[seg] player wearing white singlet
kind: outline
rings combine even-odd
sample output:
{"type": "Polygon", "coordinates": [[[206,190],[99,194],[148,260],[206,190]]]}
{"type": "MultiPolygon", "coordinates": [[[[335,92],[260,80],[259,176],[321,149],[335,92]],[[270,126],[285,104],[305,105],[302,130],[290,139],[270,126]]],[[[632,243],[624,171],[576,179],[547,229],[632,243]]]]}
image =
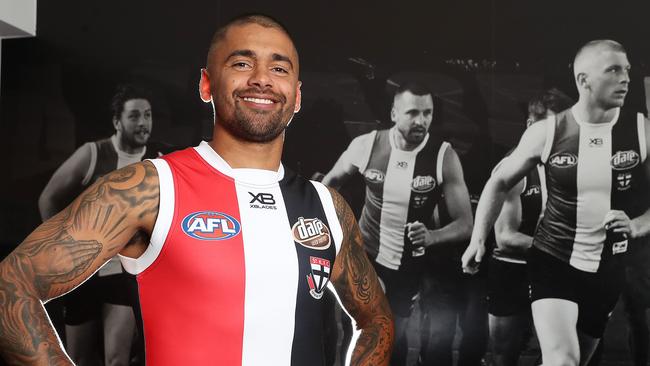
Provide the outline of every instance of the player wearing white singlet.
{"type": "Polygon", "coordinates": [[[458,157],[449,144],[428,133],[433,114],[433,95],[424,87],[414,83],[402,85],[396,92],[390,116],[395,125],[392,129],[376,131],[357,137],[350,145],[323,180],[325,184],[338,189],[354,172],[362,174],[366,184],[366,196],[360,224],[366,250],[385,286],[386,294],[394,314],[396,334],[396,342],[391,360],[391,365],[403,365],[406,361],[407,348],[405,332],[407,320],[411,313],[418,290],[425,249],[436,245],[467,239],[471,228],[472,217],[469,197],[458,157]],[[430,225],[434,209],[443,194],[452,220],[449,224],[434,231],[430,225]]]}

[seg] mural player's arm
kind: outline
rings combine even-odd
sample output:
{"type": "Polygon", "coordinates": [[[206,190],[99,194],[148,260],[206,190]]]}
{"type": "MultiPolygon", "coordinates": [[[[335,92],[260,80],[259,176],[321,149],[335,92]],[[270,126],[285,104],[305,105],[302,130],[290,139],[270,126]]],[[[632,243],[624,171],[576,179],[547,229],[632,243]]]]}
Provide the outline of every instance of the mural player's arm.
{"type": "Polygon", "coordinates": [[[368,157],[367,145],[369,141],[370,133],[356,137],[350,144],[346,150],[341,155],[330,171],[325,176],[322,181],[323,184],[337,190],[340,189],[351,176],[359,171],[359,167],[361,164],[360,160],[368,157]]]}
{"type": "MultiPolygon", "coordinates": [[[[636,238],[648,236],[650,233],[650,208],[648,208],[645,213],[631,220],[629,218],[623,211],[615,210],[611,210],[606,215],[603,224],[606,229],[611,229],[615,232],[625,233],[629,238],[636,238]]],[[[643,167],[646,178],[646,182],[650,184],[650,121],[646,118],[644,118],[644,124],[646,147],[646,158],[643,163],[643,167]]],[[[645,189],[650,189],[647,185],[645,189]]],[[[648,207],[650,207],[650,203],[648,203],[648,207]]]]}
{"type": "Polygon", "coordinates": [[[495,234],[497,242],[507,250],[518,251],[526,250],[532,246],[532,237],[519,231],[522,220],[522,210],[520,194],[524,188],[524,181],[519,181],[507,194],[501,211],[495,223],[495,234]]]}
{"type": "Polygon", "coordinates": [[[467,187],[465,183],[461,164],[457,154],[452,148],[447,148],[444,154],[442,171],[443,179],[442,188],[447,209],[451,219],[451,222],[441,228],[433,230],[429,230],[424,223],[417,222],[409,224],[409,238],[413,244],[427,247],[442,244],[468,240],[471,234],[473,220],[469,195],[467,187]]]}
{"type": "Polygon", "coordinates": [[[102,177],[85,191],[66,208],[42,224],[0,263],[0,350],[7,363],[11,365],[71,365],[72,363],[63,350],[42,306],[43,302],[61,295],[75,288],[118,252],[131,257],[137,257],[143,252],[157,216],[159,201],[158,177],[154,166],[148,162],[131,165],[102,177]]]}
{"type": "Polygon", "coordinates": [[[53,216],[65,207],[82,189],[82,183],[89,168],[91,163],[91,143],[86,143],[77,149],[54,173],[48,182],[41,194],[38,201],[39,211],[43,222],[53,216]]]}
{"type": "Polygon", "coordinates": [[[476,217],[470,242],[462,257],[462,266],[464,271],[468,273],[476,273],[480,262],[485,252],[485,242],[501,210],[504,201],[509,190],[540,162],[542,151],[546,142],[547,123],[555,123],[555,119],[552,118],[535,123],[525,131],[516,148],[500,165],[493,173],[487,182],[480,197],[476,212],[476,217]]]}
{"type": "Polygon", "coordinates": [[[361,332],[353,351],[351,365],[388,365],[392,347],[394,332],[392,315],[376,274],[364,250],[361,235],[353,213],[343,198],[334,189],[330,190],[343,232],[343,241],[332,272],[332,283],[343,305],[354,319],[361,332]]]}

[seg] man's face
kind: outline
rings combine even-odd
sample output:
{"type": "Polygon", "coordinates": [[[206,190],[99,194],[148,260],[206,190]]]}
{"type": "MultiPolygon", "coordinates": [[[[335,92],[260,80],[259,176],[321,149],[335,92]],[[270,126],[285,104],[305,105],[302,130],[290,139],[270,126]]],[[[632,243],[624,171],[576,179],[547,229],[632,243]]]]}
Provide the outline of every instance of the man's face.
{"type": "Polygon", "coordinates": [[[426,135],[432,120],[433,112],[433,100],[430,94],[421,96],[412,94],[409,90],[406,92],[396,95],[391,113],[391,117],[398,130],[409,144],[416,145],[422,142],[426,135]]]}
{"type": "Polygon", "coordinates": [[[145,99],[132,99],[126,101],[122,112],[118,119],[114,120],[115,129],[119,131],[123,143],[132,148],[136,148],[143,147],[147,142],[150,136],[152,127],[152,112],[150,103],[145,99]]]}
{"type": "Polygon", "coordinates": [[[595,58],[587,76],[586,80],[592,99],[594,100],[605,109],[608,109],[622,106],[629,87],[629,75],[630,65],[626,56],[624,53],[610,50],[603,50],[595,54],[595,58]]]}
{"type": "Polygon", "coordinates": [[[204,97],[205,79],[209,79],[209,88],[215,109],[216,123],[228,130],[232,135],[246,141],[255,142],[270,142],[282,133],[293,116],[300,108],[300,83],[298,79],[298,57],[292,41],[280,29],[268,28],[255,24],[246,24],[231,27],[215,49],[211,64],[202,77],[202,97],[204,97]]]}

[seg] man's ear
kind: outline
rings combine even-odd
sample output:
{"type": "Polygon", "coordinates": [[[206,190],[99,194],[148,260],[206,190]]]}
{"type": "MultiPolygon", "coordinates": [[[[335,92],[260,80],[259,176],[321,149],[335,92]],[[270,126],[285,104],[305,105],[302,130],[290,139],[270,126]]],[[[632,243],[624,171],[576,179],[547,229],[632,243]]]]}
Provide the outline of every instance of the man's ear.
{"type": "Polygon", "coordinates": [[[113,125],[116,131],[120,131],[122,129],[122,125],[121,124],[117,118],[113,117],[112,121],[113,123],[113,125]]]}
{"type": "Polygon", "coordinates": [[[590,89],[590,87],[587,81],[587,74],[583,72],[580,72],[576,77],[576,82],[579,87],[582,88],[590,89]]]}
{"type": "Polygon", "coordinates": [[[294,113],[298,113],[300,111],[301,107],[301,88],[302,82],[300,81],[298,81],[297,89],[296,94],[296,101],[294,111],[294,113]]]}
{"type": "Polygon", "coordinates": [[[212,97],[210,87],[210,77],[208,72],[206,68],[201,68],[201,75],[199,85],[199,91],[200,97],[204,102],[208,103],[212,101],[212,97]]]}

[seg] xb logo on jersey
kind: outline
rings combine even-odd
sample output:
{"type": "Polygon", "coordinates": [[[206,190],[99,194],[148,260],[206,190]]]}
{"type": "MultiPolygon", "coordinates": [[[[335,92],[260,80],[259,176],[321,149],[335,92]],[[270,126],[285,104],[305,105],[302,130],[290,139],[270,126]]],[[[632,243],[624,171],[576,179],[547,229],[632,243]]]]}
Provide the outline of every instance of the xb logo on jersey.
{"type": "Polygon", "coordinates": [[[187,235],[193,238],[203,240],[222,240],[229,239],[239,234],[241,227],[240,223],[233,217],[224,213],[209,211],[192,212],[184,218],[181,224],[183,232],[187,235]]]}
{"type": "Polygon", "coordinates": [[[268,193],[261,192],[257,194],[251,193],[253,192],[248,192],[252,199],[249,203],[251,208],[266,209],[272,209],[274,210],[278,208],[275,205],[276,202],[272,194],[268,193]]]}
{"type": "Polygon", "coordinates": [[[599,147],[603,145],[603,139],[601,138],[589,138],[589,146],[592,147],[599,147]]]}

